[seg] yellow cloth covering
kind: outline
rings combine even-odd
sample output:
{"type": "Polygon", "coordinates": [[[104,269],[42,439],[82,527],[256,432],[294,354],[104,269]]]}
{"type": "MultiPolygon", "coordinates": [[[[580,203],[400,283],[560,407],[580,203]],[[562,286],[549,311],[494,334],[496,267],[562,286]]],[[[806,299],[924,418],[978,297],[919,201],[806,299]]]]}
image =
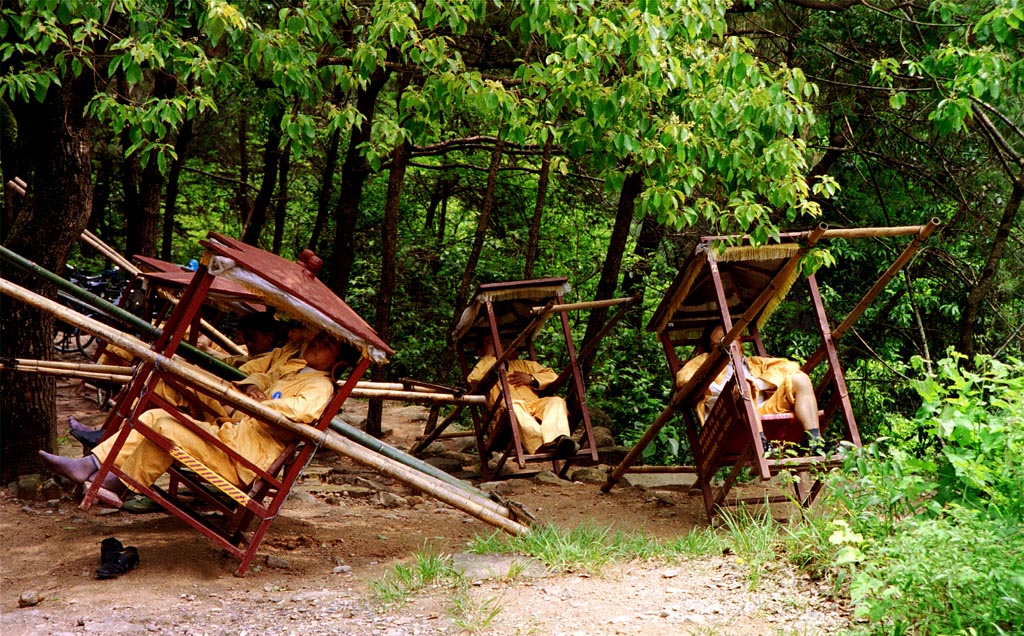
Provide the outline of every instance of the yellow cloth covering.
{"type": "MultiPolygon", "coordinates": [[[[309,424],[317,419],[333,395],[334,385],[328,373],[306,368],[301,360],[301,370],[291,371],[275,379],[266,374],[258,378],[249,378],[246,382],[257,386],[268,395],[280,392],[280,398],[267,400],[264,404],[296,422],[309,424]]],[[[291,435],[286,431],[243,415],[236,421],[228,421],[221,425],[189,418],[198,427],[203,428],[261,468],[268,468],[291,440],[291,435]]],[[[229,458],[223,451],[212,446],[165,411],[155,409],[141,414],[139,421],[152,428],[236,486],[242,486],[255,479],[255,474],[229,458]]],[[[131,431],[114,464],[129,476],[142,484],[151,485],[171,464],[173,458],[136,431],[131,431]]],[[[105,460],[116,438],[112,437],[93,449],[93,455],[101,462],[105,460]]]]}
{"type": "MultiPolygon", "coordinates": [[[[511,397],[522,443],[527,454],[533,454],[542,446],[550,443],[560,436],[570,434],[567,406],[564,399],[557,396],[541,397],[529,386],[510,386],[511,397]]],[[[559,377],[553,370],[533,361],[513,359],[508,361],[508,373],[522,372],[532,375],[537,382],[537,388],[543,390],[559,377]]],[[[468,382],[473,385],[480,381],[496,361],[495,357],[483,356],[468,376],[468,382]]],[[[501,397],[501,387],[497,382],[488,395],[488,405],[493,406],[501,397]]]]}
{"type": "MultiPolygon", "coordinates": [[[[752,395],[756,396],[757,409],[761,415],[793,412],[795,400],[791,379],[794,374],[800,372],[800,366],[795,362],[787,359],[757,356],[745,358],[747,365],[747,375],[750,382],[752,395]]],[[[696,372],[707,357],[708,353],[702,353],[690,359],[676,375],[675,383],[677,388],[682,387],[696,372]]],[[[710,386],[703,399],[697,406],[697,414],[701,421],[705,419],[707,398],[716,395],[710,386]]],[[[728,373],[727,365],[713,381],[722,386],[728,373]]]]}

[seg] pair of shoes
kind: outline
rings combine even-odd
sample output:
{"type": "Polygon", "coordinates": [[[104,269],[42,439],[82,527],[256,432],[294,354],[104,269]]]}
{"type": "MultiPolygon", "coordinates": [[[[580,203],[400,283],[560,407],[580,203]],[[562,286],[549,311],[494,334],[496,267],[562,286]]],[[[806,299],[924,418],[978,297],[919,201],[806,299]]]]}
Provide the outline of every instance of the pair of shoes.
{"type": "Polygon", "coordinates": [[[117,539],[112,537],[101,541],[101,566],[95,571],[96,579],[105,579],[116,578],[137,567],[140,560],[137,548],[133,546],[124,547],[117,539]]]}
{"type": "MultiPolygon", "coordinates": [[[[123,506],[123,502],[118,494],[104,487],[100,486],[97,491],[96,496],[99,501],[108,506],[119,509],[123,506]]],[[[85,481],[82,485],[87,492],[92,486],[92,481],[85,481]]]]}
{"type": "Polygon", "coordinates": [[[141,514],[159,512],[164,510],[162,506],[148,497],[141,495],[136,495],[123,501],[120,509],[125,512],[136,514],[141,514]]]}
{"type": "Polygon", "coordinates": [[[82,444],[84,450],[88,451],[101,442],[103,435],[103,429],[94,429],[83,424],[73,417],[69,417],[69,431],[71,436],[82,444]]]}
{"type": "Polygon", "coordinates": [[[553,443],[554,445],[556,459],[567,459],[573,457],[579,449],[579,444],[567,435],[563,435],[556,438],[553,443]]]}

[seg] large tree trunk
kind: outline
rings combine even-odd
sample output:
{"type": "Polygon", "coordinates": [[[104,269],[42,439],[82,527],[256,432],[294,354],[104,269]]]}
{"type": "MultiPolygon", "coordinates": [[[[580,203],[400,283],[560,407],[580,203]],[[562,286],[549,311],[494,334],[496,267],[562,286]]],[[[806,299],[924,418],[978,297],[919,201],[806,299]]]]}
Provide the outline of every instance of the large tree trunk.
{"type": "Polygon", "coordinates": [[[193,137],[193,123],[192,119],[186,119],[183,123],[176,140],[175,145],[176,158],[169,167],[165,197],[164,214],[160,258],[171,262],[176,211],[176,205],[182,167],[186,161],[188,146],[193,137]]]}
{"type": "MultiPolygon", "coordinates": [[[[630,228],[634,214],[636,200],[642,192],[642,176],[638,173],[631,173],[625,178],[618,203],[616,217],[604,264],[594,300],[606,300],[614,297],[622,262],[622,256],[627,244],[630,228]]],[[[591,311],[584,337],[580,346],[581,350],[586,348],[602,328],[607,317],[608,308],[598,308],[591,311]]],[[[581,372],[584,379],[588,378],[593,366],[593,355],[580,360],[581,372]]]]}
{"type": "MultiPolygon", "coordinates": [[[[394,149],[389,176],[383,223],[381,229],[381,276],[377,294],[374,327],[380,337],[386,342],[390,336],[391,312],[396,283],[396,273],[399,209],[405,175],[412,148],[410,144],[404,143],[394,149]]],[[[370,400],[366,428],[366,433],[380,439],[382,432],[381,424],[383,405],[383,400],[370,400]]],[[[372,378],[384,380],[384,368],[375,365],[372,378]]]]}
{"type": "Polygon", "coordinates": [[[245,243],[256,246],[266,223],[276,181],[280,157],[281,125],[284,113],[283,109],[279,109],[268,119],[268,135],[264,151],[264,161],[261,185],[253,204],[251,213],[246,222],[241,239],[245,243]]]}
{"type": "Polygon", "coordinates": [[[1024,196],[1024,174],[1014,179],[1012,190],[1004,208],[1002,217],[993,240],[988,259],[978,279],[978,283],[971,291],[966,300],[962,314],[959,349],[970,361],[975,352],[975,331],[980,308],[996,282],[996,276],[1024,196]]]}
{"type": "Polygon", "coordinates": [[[550,173],[550,163],[553,147],[553,135],[549,134],[544,148],[538,181],[534,213],[529,230],[526,255],[524,266],[524,279],[532,279],[534,275],[534,270],[537,259],[541,220],[545,205],[550,173]]]}
{"type": "MultiPolygon", "coordinates": [[[[92,199],[91,161],[88,128],[82,114],[91,93],[87,82],[68,80],[60,87],[53,85],[44,103],[25,108],[20,149],[33,172],[22,177],[30,183],[32,201],[20,211],[7,237],[6,247],[52,271],[60,272],[90,216],[92,199]]],[[[0,483],[7,483],[19,475],[41,472],[42,466],[36,450],[55,450],[55,379],[41,375],[18,373],[0,373],[0,483]]],[[[4,356],[50,360],[53,347],[53,316],[5,297],[0,322],[0,344],[4,356]]],[[[42,285],[30,275],[5,267],[4,278],[54,298],[53,285],[42,285]]]]}
{"type": "Polygon", "coordinates": [[[239,112],[237,128],[238,158],[238,166],[239,170],[238,185],[235,194],[235,209],[238,214],[239,225],[244,227],[251,215],[253,203],[249,195],[249,171],[248,134],[248,112],[243,109],[239,112]]]}
{"type": "Polygon", "coordinates": [[[330,258],[329,287],[341,297],[345,297],[354,260],[356,225],[358,221],[358,208],[364,185],[371,172],[369,165],[358,146],[369,140],[378,96],[390,75],[390,71],[383,67],[378,67],[371,76],[370,81],[357,92],[356,107],[363,118],[361,124],[351,129],[348,147],[342,169],[339,196],[335,209],[335,240],[330,258]]]}

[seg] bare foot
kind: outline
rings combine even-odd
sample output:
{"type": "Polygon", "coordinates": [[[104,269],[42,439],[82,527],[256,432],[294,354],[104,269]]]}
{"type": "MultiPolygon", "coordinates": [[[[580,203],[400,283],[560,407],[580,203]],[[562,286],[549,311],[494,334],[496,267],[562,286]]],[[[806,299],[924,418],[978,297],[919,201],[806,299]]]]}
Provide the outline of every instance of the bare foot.
{"type": "Polygon", "coordinates": [[[72,459],[48,453],[40,450],[39,455],[50,470],[71,480],[76,483],[84,483],[99,467],[96,461],[92,455],[72,459]]]}

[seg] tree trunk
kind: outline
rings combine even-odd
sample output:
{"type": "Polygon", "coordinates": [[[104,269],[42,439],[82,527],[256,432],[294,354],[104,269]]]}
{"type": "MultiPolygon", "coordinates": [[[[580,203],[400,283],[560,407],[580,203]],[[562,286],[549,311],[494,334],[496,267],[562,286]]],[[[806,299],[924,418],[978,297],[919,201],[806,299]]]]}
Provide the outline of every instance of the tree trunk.
{"type": "Polygon", "coordinates": [[[362,154],[358,146],[369,140],[378,96],[390,75],[390,71],[383,67],[377,67],[366,86],[357,90],[356,107],[363,118],[361,124],[351,129],[348,147],[342,169],[339,196],[335,209],[335,239],[330,259],[329,287],[343,299],[347,292],[352,265],[354,261],[356,226],[358,219],[358,207],[364,185],[371,172],[369,164],[362,154]]]}
{"type": "Polygon", "coordinates": [[[1002,217],[993,240],[988,259],[979,277],[978,284],[971,291],[966,300],[962,314],[959,349],[970,361],[975,353],[975,331],[980,308],[996,282],[996,276],[1024,196],[1024,175],[1019,175],[1013,182],[1012,190],[1004,208],[1002,217]]]}
{"type": "MultiPolygon", "coordinates": [[[[594,300],[602,300],[611,299],[615,292],[622,261],[622,256],[628,240],[629,232],[635,209],[635,203],[642,191],[642,176],[638,173],[631,173],[625,178],[617,207],[616,219],[594,300]]],[[[591,311],[584,337],[579,349],[585,349],[604,325],[609,308],[598,308],[591,311]]],[[[588,378],[593,366],[593,354],[580,360],[581,372],[584,379],[588,378]]]]}
{"type": "MultiPolygon", "coordinates": [[[[636,266],[624,273],[622,286],[625,294],[631,296],[644,293],[646,280],[651,270],[651,259],[660,245],[664,232],[665,226],[657,221],[655,216],[648,214],[642,219],[640,231],[634,250],[636,258],[636,266]]],[[[626,318],[631,327],[638,330],[642,329],[643,309],[642,300],[631,308],[626,318]]]]}
{"type": "Polygon", "coordinates": [[[266,223],[276,181],[280,157],[281,125],[284,113],[283,109],[279,109],[268,119],[268,135],[264,150],[264,159],[261,185],[253,204],[251,213],[246,222],[242,235],[241,241],[250,245],[258,246],[258,242],[266,223]]]}
{"type": "Polygon", "coordinates": [[[321,185],[318,197],[317,215],[307,245],[313,251],[319,253],[319,247],[321,243],[321,237],[328,218],[329,204],[333,186],[333,176],[336,168],[341,134],[340,128],[336,128],[332,133],[329,139],[320,180],[321,185]]]}
{"type": "MultiPolygon", "coordinates": [[[[20,149],[33,171],[22,177],[30,183],[32,200],[22,208],[7,237],[6,247],[52,271],[61,271],[73,246],[89,220],[93,195],[92,188],[89,128],[83,118],[83,109],[92,93],[88,82],[66,80],[62,86],[53,85],[42,105],[32,105],[25,109],[20,149]]],[[[0,483],[7,483],[19,475],[43,472],[36,450],[54,450],[56,443],[55,426],[56,408],[55,379],[40,375],[20,373],[0,373],[0,483]]],[[[53,347],[53,316],[18,302],[4,299],[0,327],[0,344],[3,356],[46,360],[51,358],[53,347]]],[[[4,278],[54,298],[53,285],[42,285],[31,275],[7,267],[4,278]]]]}
{"type": "Polygon", "coordinates": [[[175,145],[176,158],[169,167],[165,197],[164,214],[160,258],[166,261],[172,261],[172,253],[177,196],[179,189],[181,171],[187,156],[188,146],[193,137],[193,123],[191,119],[187,119],[183,123],[176,140],[175,145]]]}
{"type": "Polygon", "coordinates": [[[496,187],[496,182],[504,147],[504,141],[499,137],[492,152],[488,173],[488,178],[473,243],[456,296],[454,304],[455,311],[450,327],[447,331],[446,341],[447,345],[442,356],[440,374],[442,383],[447,381],[449,369],[452,365],[454,357],[453,343],[451,339],[451,334],[459,318],[469,299],[470,292],[475,276],[475,272],[486,236],[496,187]]]}
{"type": "Polygon", "coordinates": [[[524,266],[524,279],[532,279],[534,275],[534,270],[538,254],[538,249],[541,219],[545,205],[550,173],[550,163],[553,146],[553,134],[549,134],[545,143],[539,175],[534,213],[529,230],[527,248],[524,266]]]}
{"type": "Polygon", "coordinates": [[[240,226],[244,227],[252,213],[252,201],[249,196],[249,177],[248,136],[247,132],[248,112],[242,109],[239,114],[237,133],[239,168],[238,185],[235,196],[235,209],[238,214],[240,226]]]}
{"type": "MultiPolygon", "coordinates": [[[[412,148],[410,143],[404,143],[396,147],[392,155],[381,235],[381,277],[376,300],[376,309],[374,327],[380,337],[386,342],[390,336],[391,312],[396,283],[396,273],[399,209],[405,175],[412,148]]],[[[366,428],[366,433],[380,439],[382,432],[381,424],[383,405],[383,400],[370,400],[366,428]]],[[[373,379],[384,380],[384,368],[376,365],[373,369],[373,379]]]]}
{"type": "Polygon", "coordinates": [[[290,167],[290,141],[285,144],[280,161],[278,181],[278,195],[275,210],[275,221],[272,250],[273,254],[281,254],[286,218],[287,204],[289,188],[288,183],[288,174],[290,167]]]}

